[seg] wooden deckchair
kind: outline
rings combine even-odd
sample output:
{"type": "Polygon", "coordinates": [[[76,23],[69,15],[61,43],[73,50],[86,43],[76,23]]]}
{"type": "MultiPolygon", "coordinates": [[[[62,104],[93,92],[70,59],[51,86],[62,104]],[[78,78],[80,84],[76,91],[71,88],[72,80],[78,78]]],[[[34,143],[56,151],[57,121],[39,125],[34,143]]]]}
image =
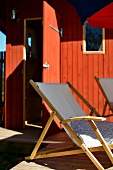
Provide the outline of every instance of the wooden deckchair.
{"type": "Polygon", "coordinates": [[[105,99],[105,103],[102,114],[102,117],[108,117],[113,116],[113,78],[98,78],[95,76],[94,78],[96,81],[99,87],[99,88],[101,91],[105,99]],[[108,114],[110,113],[106,114],[106,109],[108,105],[109,109],[109,111],[110,109],[112,113],[108,114]]]}
{"type": "Polygon", "coordinates": [[[43,158],[61,156],[71,155],[75,154],[86,153],[86,154],[94,164],[97,168],[99,170],[104,170],[104,168],[100,163],[95,157],[92,153],[96,151],[104,150],[113,164],[113,155],[111,151],[113,147],[111,138],[113,137],[113,124],[106,122],[106,118],[93,116],[87,116],[77,102],[71,92],[74,88],[71,84],[71,91],[69,87],[70,84],[66,83],[65,84],[55,83],[45,83],[35,82],[32,80],[30,80],[30,83],[36,91],[46,103],[49,106],[50,110],[50,116],[46,125],[43,131],[32,152],[30,156],[26,157],[25,156],[25,160],[29,160],[43,158]],[[56,116],[66,132],[72,140],[74,145],[71,147],[64,147],[50,150],[46,151],[39,151],[39,148],[52,122],[55,116],[56,116]],[[103,135],[100,133],[108,132],[104,130],[104,126],[110,129],[112,133],[108,133],[112,136],[105,135],[103,138],[103,135]],[[108,140],[108,138],[110,138],[110,144],[109,145],[109,141],[106,142],[104,138],[104,137],[108,140]],[[75,144],[79,146],[78,149],[75,146],[75,144]],[[100,127],[101,132],[99,130],[100,127]],[[98,121],[96,122],[93,121],[98,121]],[[107,126],[112,126],[110,127],[107,126]]]}

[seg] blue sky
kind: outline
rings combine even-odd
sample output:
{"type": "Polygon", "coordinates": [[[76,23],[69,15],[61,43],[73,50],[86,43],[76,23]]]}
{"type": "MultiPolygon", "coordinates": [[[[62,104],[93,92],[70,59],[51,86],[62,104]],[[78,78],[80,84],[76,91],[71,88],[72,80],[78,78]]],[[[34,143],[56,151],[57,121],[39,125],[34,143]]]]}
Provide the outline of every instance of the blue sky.
{"type": "Polygon", "coordinates": [[[0,51],[6,51],[6,35],[4,34],[0,31],[0,51]]]}

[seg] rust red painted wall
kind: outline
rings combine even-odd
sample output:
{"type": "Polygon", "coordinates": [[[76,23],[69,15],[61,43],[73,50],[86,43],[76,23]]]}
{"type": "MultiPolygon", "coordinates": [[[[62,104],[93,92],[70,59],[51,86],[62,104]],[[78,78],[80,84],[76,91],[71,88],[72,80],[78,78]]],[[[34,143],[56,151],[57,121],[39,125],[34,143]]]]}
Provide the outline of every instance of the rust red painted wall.
{"type": "Polygon", "coordinates": [[[6,69],[5,88],[5,127],[7,128],[18,129],[23,128],[23,79],[24,59],[24,19],[27,18],[39,17],[42,16],[42,1],[33,0],[33,1],[28,0],[26,4],[25,0],[22,1],[22,3],[18,0],[16,1],[7,1],[7,11],[6,9],[7,14],[6,27],[7,43],[6,50],[6,69]],[[17,9],[20,20],[19,22],[11,21],[10,17],[10,13],[13,8],[17,9]],[[33,3],[34,5],[31,4],[33,3]]]}
{"type": "MultiPolygon", "coordinates": [[[[63,32],[63,37],[61,40],[61,82],[65,82],[68,81],[73,84],[84,97],[89,101],[91,105],[95,107],[100,114],[101,114],[103,109],[104,103],[104,99],[94,79],[94,76],[101,77],[108,77],[112,78],[113,76],[113,30],[107,29],[105,31],[105,54],[83,54],[82,51],[83,29],[83,27],[79,20],[79,18],[74,8],[64,0],[59,3],[58,1],[54,1],[54,5],[56,9],[60,13],[62,22],[63,32]]],[[[77,98],[80,104],[83,108],[88,115],[89,111],[87,107],[77,98]]],[[[111,118],[107,118],[108,120],[113,121],[113,117],[109,117],[111,118]]],[[[106,111],[109,112],[109,110],[106,111]]]]}
{"type": "Polygon", "coordinates": [[[23,89],[23,76],[22,72],[23,68],[23,62],[21,58],[22,55],[23,57],[23,47],[22,45],[18,46],[13,46],[10,44],[7,45],[6,62],[6,74],[5,91],[5,127],[10,128],[17,129],[23,126],[23,114],[22,116],[23,110],[23,89]],[[20,120],[22,121],[19,121],[20,120]]]}
{"type": "MultiPolygon", "coordinates": [[[[94,80],[94,76],[101,77],[113,77],[113,30],[106,30],[106,53],[101,55],[93,54],[94,55],[83,54],[81,49],[82,43],[82,31],[83,27],[79,20],[79,18],[74,8],[64,0],[61,1],[57,0],[48,0],[47,2],[51,4],[60,15],[61,17],[61,26],[63,29],[63,36],[61,39],[61,82],[66,82],[68,81],[73,84],[84,97],[100,112],[101,114],[104,102],[104,99],[95,81],[94,80]]],[[[7,2],[7,20],[6,24],[7,32],[7,40],[6,63],[6,97],[5,110],[6,120],[5,118],[6,127],[10,127],[17,128],[21,127],[22,123],[22,115],[23,105],[22,98],[23,90],[22,92],[23,81],[21,72],[23,67],[23,55],[24,33],[24,19],[27,18],[38,17],[42,17],[42,10],[43,12],[42,4],[42,0],[28,0],[26,4],[26,0],[23,0],[22,3],[18,0],[11,3],[7,2]],[[9,16],[9,12],[14,6],[19,12],[20,21],[17,23],[11,23],[9,16]],[[19,87],[19,83],[21,84],[19,87]]],[[[88,113],[90,112],[81,101],[77,98],[84,110],[88,113]]],[[[113,118],[109,118],[109,120],[113,120],[113,118]]]]}
{"type": "MultiPolygon", "coordinates": [[[[79,19],[75,10],[71,5],[66,3],[65,1],[61,1],[60,6],[57,2],[56,4],[57,10],[59,10],[62,17],[62,26],[64,30],[63,38],[61,40],[61,81],[63,82],[70,81],[78,90],[97,110],[101,115],[104,103],[104,99],[94,79],[94,76],[101,77],[113,77],[113,30],[107,29],[105,31],[105,45],[106,53],[104,54],[83,54],[82,51],[83,29],[83,27],[79,20],[79,19]]],[[[79,102],[87,114],[89,111],[85,105],[78,99],[79,102]]],[[[107,119],[113,121],[113,117],[109,118],[107,119]]]]}

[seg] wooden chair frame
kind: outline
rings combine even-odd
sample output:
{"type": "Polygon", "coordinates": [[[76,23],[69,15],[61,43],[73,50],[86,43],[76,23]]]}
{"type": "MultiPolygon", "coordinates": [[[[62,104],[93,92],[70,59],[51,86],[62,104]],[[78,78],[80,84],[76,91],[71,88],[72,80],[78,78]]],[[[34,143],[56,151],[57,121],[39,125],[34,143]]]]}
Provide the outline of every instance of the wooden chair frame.
{"type": "Polygon", "coordinates": [[[95,80],[98,85],[98,86],[102,93],[105,99],[105,102],[102,113],[102,117],[108,117],[113,116],[113,112],[113,107],[110,102],[109,99],[106,94],[103,88],[102,87],[101,82],[100,84],[99,77],[98,79],[95,75],[94,78],[95,80]],[[106,110],[107,106],[109,106],[109,110],[111,110],[112,112],[111,114],[106,114],[106,110]]]}
{"type": "Polygon", "coordinates": [[[96,108],[92,107],[88,101],[77,91],[79,90],[76,90],[74,86],[72,86],[68,81],[67,83],[74,93],[81,99],[84,104],[85,102],[85,104],[90,110],[90,114],[88,115],[92,116],[93,114],[97,116],[101,116],[100,115],[96,110],[96,108]]]}
{"type": "MultiPolygon", "coordinates": [[[[113,155],[111,151],[112,148],[113,150],[113,145],[110,145],[108,146],[101,134],[94,121],[102,121],[106,120],[106,118],[93,116],[83,116],[71,118],[64,120],[63,120],[61,115],[57,111],[53,105],[51,103],[44,95],[43,93],[37,85],[33,80],[30,80],[30,83],[36,91],[46,103],[52,111],[50,114],[50,116],[46,125],[42,133],[33,150],[30,156],[26,157],[25,156],[25,160],[29,160],[41,158],[54,157],[61,156],[72,155],[76,154],[85,153],[99,170],[104,170],[104,168],[100,163],[95,157],[92,152],[94,152],[104,150],[113,164],[113,155]],[[78,144],[80,148],[78,150],[76,147],[72,146],[59,148],[45,151],[38,151],[41,144],[52,122],[54,118],[56,115],[60,122],[66,129],[71,135],[78,144]],[[74,120],[85,120],[89,122],[96,135],[100,142],[101,142],[102,146],[90,148],[87,148],[87,147],[77,135],[72,129],[69,125],[68,122],[74,120]]],[[[72,89],[73,90],[77,92],[73,86],[69,83],[68,84],[72,89]]],[[[87,105],[89,105],[88,103],[87,105]]]]}

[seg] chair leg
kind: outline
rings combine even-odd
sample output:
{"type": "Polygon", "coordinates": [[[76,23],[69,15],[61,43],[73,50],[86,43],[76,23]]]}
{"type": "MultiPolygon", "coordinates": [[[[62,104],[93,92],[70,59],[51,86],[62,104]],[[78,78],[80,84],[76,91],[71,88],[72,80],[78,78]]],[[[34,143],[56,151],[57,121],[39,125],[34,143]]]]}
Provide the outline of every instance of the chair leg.
{"type": "Polygon", "coordinates": [[[43,131],[41,135],[34,148],[30,156],[29,157],[25,157],[25,160],[30,160],[34,159],[35,156],[44,138],[53,120],[56,113],[57,112],[52,112],[52,113],[43,131]]]}
{"type": "Polygon", "coordinates": [[[84,152],[85,154],[86,152],[86,154],[89,158],[94,164],[97,168],[99,170],[105,170],[103,167],[92,153],[89,148],[86,147],[86,146],[76,134],[70,127],[66,122],[64,125],[65,127],[69,132],[73,138],[78,144],[80,147],[80,149],[81,147],[84,152]]]}
{"type": "Polygon", "coordinates": [[[92,121],[89,121],[90,124],[95,133],[103,147],[105,151],[112,163],[113,165],[113,156],[112,152],[104,139],[100,132],[98,128],[94,122],[95,121],[90,120],[92,121]]]}

